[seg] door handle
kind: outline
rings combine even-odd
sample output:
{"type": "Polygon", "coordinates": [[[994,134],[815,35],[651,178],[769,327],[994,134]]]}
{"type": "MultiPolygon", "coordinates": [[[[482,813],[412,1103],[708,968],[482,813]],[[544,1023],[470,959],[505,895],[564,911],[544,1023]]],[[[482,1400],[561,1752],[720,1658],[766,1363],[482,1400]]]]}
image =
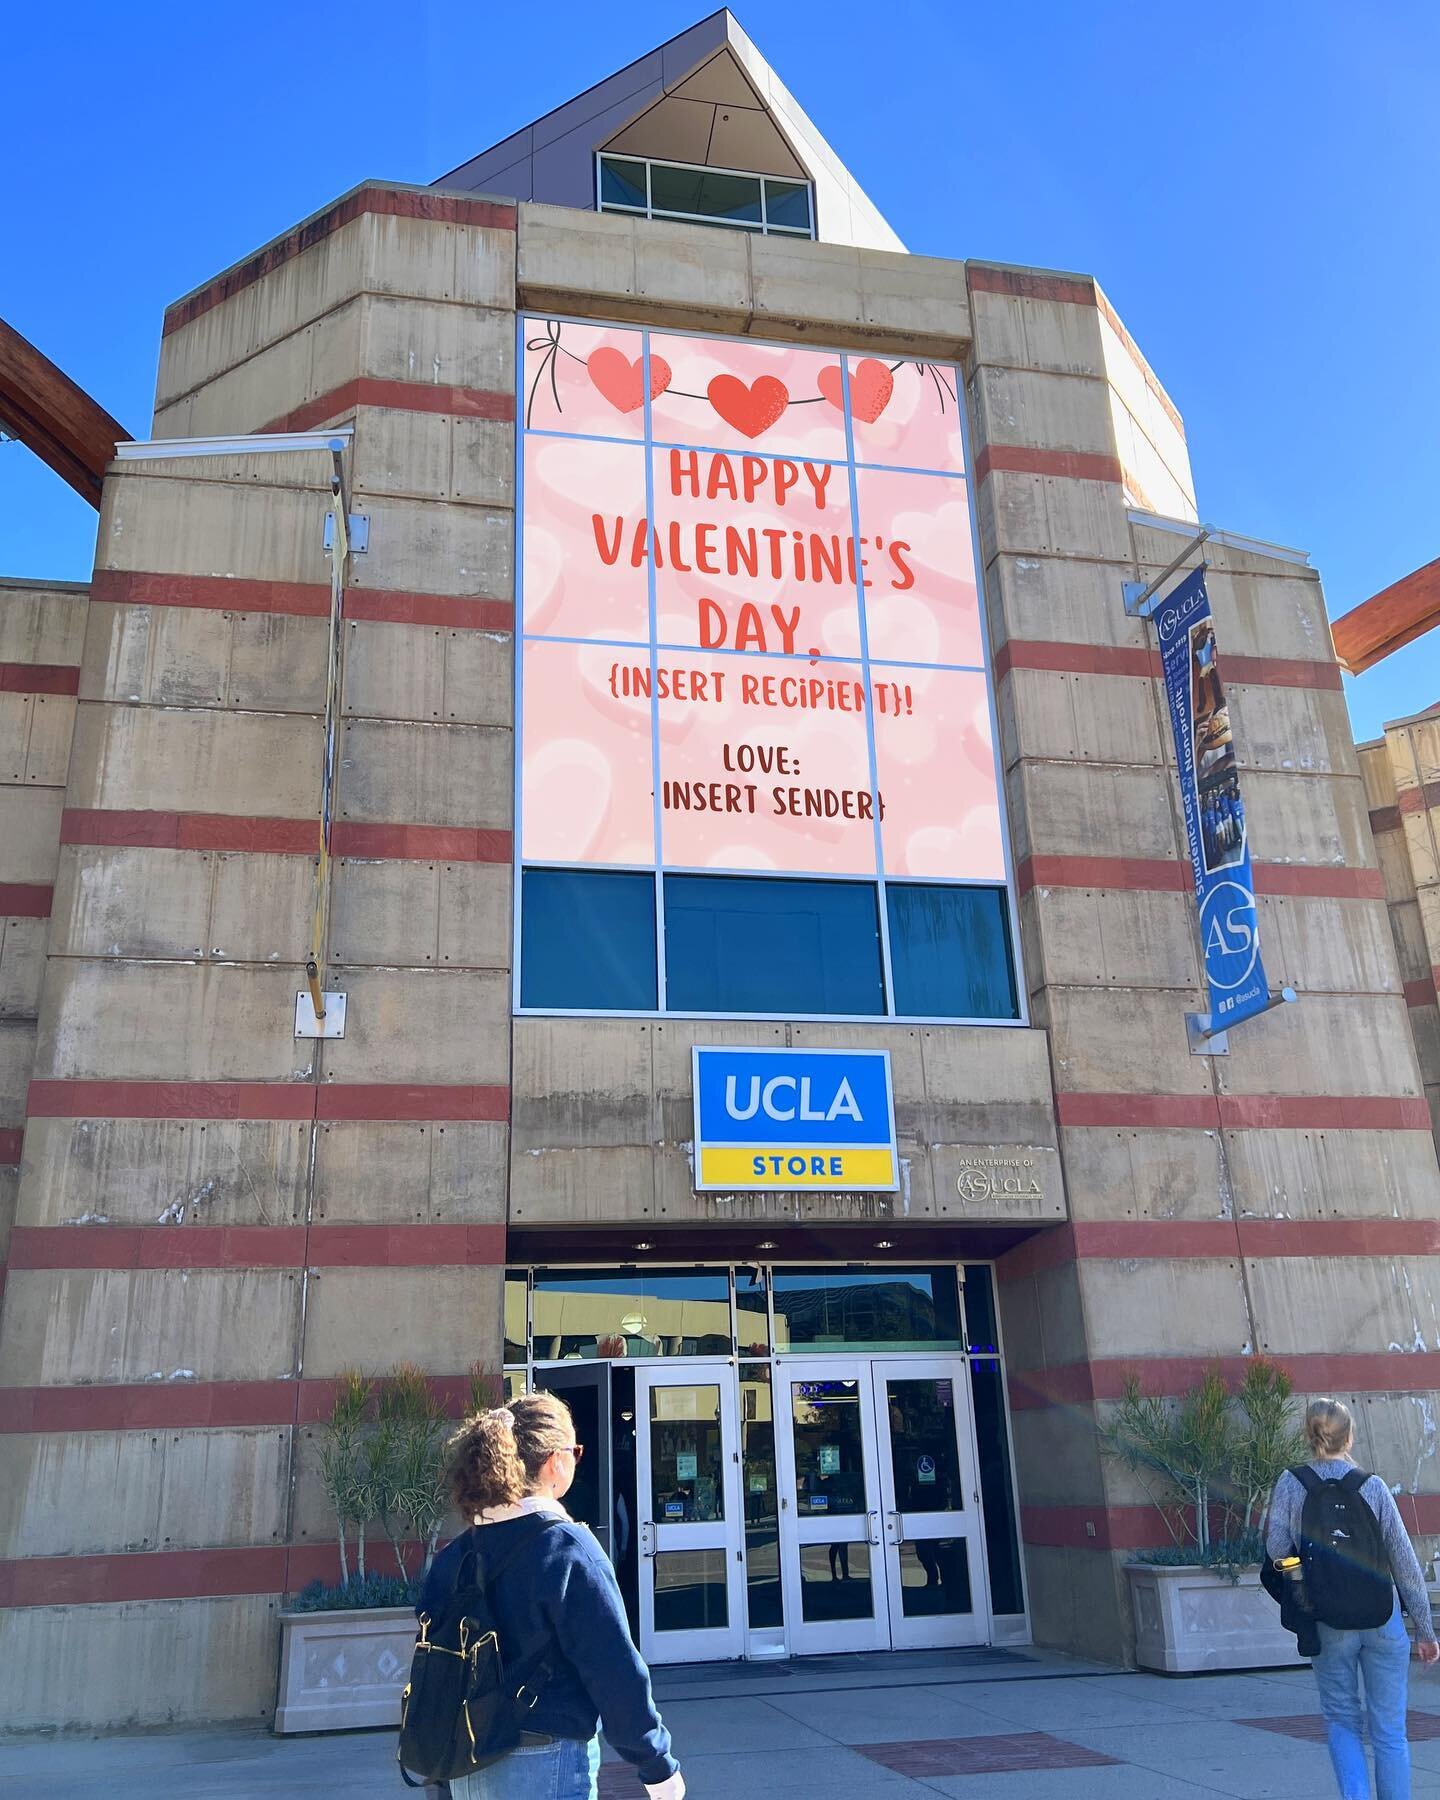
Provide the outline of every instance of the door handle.
{"type": "Polygon", "coordinates": [[[903,1545],[904,1539],[901,1529],[899,1511],[892,1510],[887,1512],[886,1517],[887,1526],[890,1534],[890,1542],[897,1548],[903,1545]]]}
{"type": "Polygon", "coordinates": [[[655,1544],[655,1526],[653,1521],[643,1520],[640,1525],[639,1544],[640,1557],[653,1559],[656,1553],[655,1544]]]}
{"type": "Polygon", "coordinates": [[[879,1509],[867,1512],[867,1542],[877,1547],[881,1542],[878,1525],[879,1509]]]}

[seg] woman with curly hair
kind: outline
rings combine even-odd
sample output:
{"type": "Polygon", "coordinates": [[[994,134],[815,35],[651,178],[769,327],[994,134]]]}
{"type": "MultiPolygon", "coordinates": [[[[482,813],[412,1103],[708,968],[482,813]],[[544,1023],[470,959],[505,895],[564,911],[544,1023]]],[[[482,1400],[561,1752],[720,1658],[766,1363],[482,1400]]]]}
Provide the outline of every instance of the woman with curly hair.
{"type": "Polygon", "coordinates": [[[684,1783],[653,1700],[649,1673],[633,1643],[613,1569],[586,1526],[571,1520],[562,1505],[582,1453],[568,1406],[552,1393],[530,1393],[468,1419],[451,1440],[448,1479],[459,1511],[471,1523],[433,1563],[416,1611],[434,1614],[445,1607],[468,1549],[476,1549],[487,1574],[489,1597],[502,1644],[524,1647],[525,1666],[546,1671],[520,1744],[496,1763],[451,1782],[452,1800],[595,1800],[600,1754],[597,1729],[636,1771],[651,1800],[684,1800],[684,1783]]]}

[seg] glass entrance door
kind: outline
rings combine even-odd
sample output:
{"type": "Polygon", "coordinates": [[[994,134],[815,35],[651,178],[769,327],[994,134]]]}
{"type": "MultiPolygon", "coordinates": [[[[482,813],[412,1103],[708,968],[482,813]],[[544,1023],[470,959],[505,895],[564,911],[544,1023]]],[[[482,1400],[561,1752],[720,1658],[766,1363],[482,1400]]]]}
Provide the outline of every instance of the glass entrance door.
{"type": "Polygon", "coordinates": [[[740,1490],[734,1366],[688,1361],[680,1367],[636,1367],[637,1501],[639,1512],[639,1599],[641,1652],[648,1662],[671,1663],[739,1658],[745,1650],[744,1521],[740,1490]]]}
{"type": "Polygon", "coordinates": [[[987,1641],[989,1618],[965,1365],[953,1358],[832,1358],[778,1362],[775,1377],[781,1545],[787,1642],[794,1656],[871,1649],[956,1646],[987,1641]]]}
{"type": "Polygon", "coordinates": [[[880,1526],[881,1504],[873,1389],[866,1360],[827,1357],[813,1362],[785,1360],[776,1365],[775,1384],[782,1571],[788,1646],[792,1656],[881,1648],[888,1640],[880,1526]]]}
{"type": "Polygon", "coordinates": [[[875,1361],[871,1370],[878,1428],[885,1583],[890,1642],[896,1649],[984,1643],[989,1619],[965,1367],[951,1359],[875,1361]]]}

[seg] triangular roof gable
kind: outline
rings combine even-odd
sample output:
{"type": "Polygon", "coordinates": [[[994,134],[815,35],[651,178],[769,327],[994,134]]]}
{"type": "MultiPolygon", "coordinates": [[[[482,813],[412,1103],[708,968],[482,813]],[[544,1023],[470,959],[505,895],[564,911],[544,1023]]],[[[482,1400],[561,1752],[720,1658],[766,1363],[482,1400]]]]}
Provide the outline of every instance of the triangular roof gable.
{"type": "Polygon", "coordinates": [[[439,179],[434,186],[591,209],[594,204],[594,154],[599,149],[812,180],[816,190],[817,236],[823,241],[902,251],[902,243],[728,11],[722,9],[439,179]]]}

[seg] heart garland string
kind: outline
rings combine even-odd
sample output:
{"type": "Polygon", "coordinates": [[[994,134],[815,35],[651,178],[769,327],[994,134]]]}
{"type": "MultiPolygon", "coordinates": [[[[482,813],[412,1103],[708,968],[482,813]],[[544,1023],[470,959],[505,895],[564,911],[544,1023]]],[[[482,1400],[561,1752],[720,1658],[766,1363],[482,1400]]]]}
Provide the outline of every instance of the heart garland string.
{"type": "MultiPolygon", "coordinates": [[[[673,388],[671,366],[654,352],[649,359],[649,399],[668,393],[676,398],[708,402],[720,419],[753,441],[770,429],[790,407],[826,403],[843,412],[844,388],[839,364],[828,364],[819,371],[817,395],[795,397],[778,378],[764,374],[749,382],[726,372],[711,378],[704,395],[673,388]]],[[[532,427],[535,399],[542,382],[547,381],[557,415],[564,415],[556,371],[559,355],[584,366],[596,391],[622,415],[640,410],[646,401],[644,357],[629,358],[616,346],[601,346],[582,359],[562,343],[562,322],[551,319],[544,321],[544,334],[525,340],[526,352],[540,353],[526,401],[525,425],[532,427]]],[[[852,367],[850,378],[850,407],[855,418],[868,425],[882,417],[893,395],[895,373],[907,365],[908,358],[888,364],[866,357],[852,367]]],[[[944,370],[917,360],[909,365],[933,383],[942,414],[958,398],[944,370]]]]}

